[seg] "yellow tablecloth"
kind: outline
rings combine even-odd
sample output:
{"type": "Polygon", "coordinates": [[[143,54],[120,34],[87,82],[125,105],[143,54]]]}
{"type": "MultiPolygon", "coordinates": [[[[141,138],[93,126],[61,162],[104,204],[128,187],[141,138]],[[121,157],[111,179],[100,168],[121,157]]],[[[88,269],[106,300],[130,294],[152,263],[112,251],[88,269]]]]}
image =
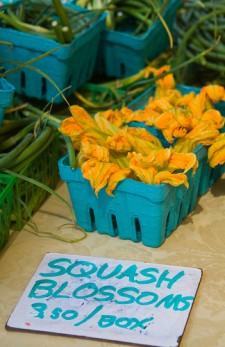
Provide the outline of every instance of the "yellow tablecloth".
{"type": "MultiPolygon", "coordinates": [[[[112,238],[106,235],[100,235],[96,232],[88,233],[86,238],[80,242],[72,244],[50,238],[38,237],[31,233],[31,229],[27,225],[21,232],[13,232],[9,242],[0,255],[0,347],[7,347],[114,347],[125,346],[120,343],[47,334],[18,331],[6,331],[5,325],[13,310],[46,252],[51,252],[84,255],[155,263],[162,264],[195,267],[203,269],[203,275],[197,295],[181,343],[181,347],[225,347],[225,341],[225,174],[207,194],[200,198],[194,212],[190,214],[165,242],[160,248],[148,248],[139,243],[112,238]]],[[[55,196],[51,196],[36,214],[33,219],[40,231],[54,232],[61,233],[56,229],[69,222],[71,217],[69,209],[59,200],[55,196]]],[[[57,192],[69,201],[69,197],[66,185],[63,183],[57,188],[57,192]]],[[[69,235],[82,236],[78,230],[69,235]]]]}

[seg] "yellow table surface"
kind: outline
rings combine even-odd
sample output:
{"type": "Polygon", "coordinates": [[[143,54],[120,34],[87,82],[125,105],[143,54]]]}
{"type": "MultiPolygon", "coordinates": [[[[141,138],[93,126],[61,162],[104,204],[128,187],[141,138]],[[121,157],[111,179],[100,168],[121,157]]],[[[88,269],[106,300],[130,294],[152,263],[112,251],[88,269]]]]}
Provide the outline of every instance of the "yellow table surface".
{"type": "MultiPolygon", "coordinates": [[[[164,243],[160,248],[150,248],[142,245],[142,244],[98,234],[97,232],[87,233],[87,237],[81,242],[72,244],[49,238],[38,237],[30,232],[31,229],[26,225],[21,232],[13,232],[9,242],[0,255],[0,347],[114,347],[125,346],[121,343],[47,334],[17,331],[6,331],[5,325],[13,310],[46,252],[52,252],[102,257],[190,267],[197,267],[203,269],[203,275],[200,285],[181,343],[181,347],[225,347],[225,341],[225,174],[207,194],[200,198],[195,209],[164,243]]],[[[52,195],[34,216],[33,220],[37,225],[40,231],[56,232],[58,228],[72,219],[69,210],[59,199],[52,195]]],[[[66,185],[64,182],[57,187],[57,192],[69,201],[69,197],[66,185]]],[[[80,231],[74,230],[68,234],[76,237],[81,236],[80,231]]],[[[67,232],[61,231],[65,236],[67,232]]]]}

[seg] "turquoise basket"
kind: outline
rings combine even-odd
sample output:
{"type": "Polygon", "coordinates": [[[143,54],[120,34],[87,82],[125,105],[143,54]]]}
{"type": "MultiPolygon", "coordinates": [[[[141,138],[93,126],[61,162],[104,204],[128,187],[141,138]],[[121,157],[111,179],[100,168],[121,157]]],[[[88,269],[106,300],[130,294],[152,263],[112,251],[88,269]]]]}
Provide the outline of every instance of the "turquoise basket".
{"type": "Polygon", "coordinates": [[[126,239],[136,242],[142,242],[145,246],[154,247],[158,247],[162,245],[167,237],[173,232],[187,215],[195,208],[198,197],[199,186],[202,173],[203,163],[206,153],[206,149],[200,145],[195,151],[200,164],[194,177],[191,170],[188,174],[189,187],[187,190],[184,186],[174,187],[168,184],[152,185],[127,179],[119,183],[114,192],[114,197],[109,196],[103,188],[100,192],[97,198],[88,180],[84,179],[79,168],[73,170],[70,168],[68,156],[61,158],[58,163],[60,176],[63,181],[67,183],[68,190],[76,218],[77,225],[90,232],[97,230],[101,234],[107,234],[111,236],[117,236],[121,239],[126,239]]]}
{"type": "MultiPolygon", "coordinates": [[[[42,58],[33,64],[33,66],[49,76],[58,87],[62,91],[70,86],[70,88],[64,91],[64,95],[68,97],[85,82],[91,78],[93,74],[99,46],[100,42],[101,34],[105,27],[105,14],[102,14],[95,22],[82,32],[78,34],[71,44],[62,45],[56,41],[39,36],[22,32],[9,28],[0,27],[0,40],[12,43],[14,49],[9,49],[8,45],[1,45],[0,58],[3,62],[2,65],[6,71],[16,66],[3,61],[6,60],[12,60],[24,63],[30,60],[54,49],[59,48],[54,52],[49,55],[42,58]]],[[[14,85],[18,94],[37,99],[49,102],[54,98],[54,103],[61,103],[64,99],[59,95],[57,97],[58,91],[52,83],[42,75],[31,69],[25,67],[7,76],[7,80],[14,85]]],[[[81,8],[73,4],[69,6],[78,10],[81,8]]]]}
{"type": "MultiPolygon", "coordinates": [[[[147,62],[152,60],[162,53],[165,49],[169,47],[169,37],[164,27],[159,19],[151,26],[151,28],[140,37],[132,35],[128,32],[124,32],[113,30],[109,30],[107,29],[103,31],[98,56],[96,61],[95,74],[104,75],[108,77],[123,78],[134,74],[138,72],[146,66],[147,62]]],[[[181,4],[181,0],[171,0],[163,15],[169,29],[173,33],[173,25],[177,10],[181,4]]]]}
{"type": "MultiPolygon", "coordinates": [[[[198,168],[194,176],[191,170],[187,173],[189,185],[188,189],[184,186],[174,187],[168,184],[152,185],[127,179],[119,183],[114,192],[114,197],[108,196],[104,189],[100,190],[98,197],[96,197],[89,181],[83,178],[80,168],[73,170],[70,168],[68,156],[65,156],[59,160],[58,165],[61,179],[66,182],[76,218],[77,224],[84,229],[89,232],[97,230],[99,233],[130,240],[134,242],[141,242],[146,246],[155,248],[161,246],[164,242],[196,206],[199,196],[205,194],[225,170],[225,164],[214,169],[210,168],[207,162],[207,150],[204,146],[200,145],[194,151],[199,163],[198,168]]],[[[154,95],[154,88],[151,88],[134,101],[128,106],[133,109],[140,109],[144,107],[148,101],[150,96],[154,95]]],[[[176,86],[184,94],[193,91],[199,92],[199,89],[185,86],[176,86]]],[[[221,102],[215,105],[223,115],[225,112],[225,103],[221,102]]],[[[147,127],[152,133],[157,135],[156,129],[152,127],[147,127]]],[[[137,124],[145,126],[142,122],[137,124]]]]}
{"type": "Polygon", "coordinates": [[[12,105],[14,95],[15,87],[6,80],[4,78],[0,78],[0,126],[1,126],[3,121],[6,109],[12,105]]]}

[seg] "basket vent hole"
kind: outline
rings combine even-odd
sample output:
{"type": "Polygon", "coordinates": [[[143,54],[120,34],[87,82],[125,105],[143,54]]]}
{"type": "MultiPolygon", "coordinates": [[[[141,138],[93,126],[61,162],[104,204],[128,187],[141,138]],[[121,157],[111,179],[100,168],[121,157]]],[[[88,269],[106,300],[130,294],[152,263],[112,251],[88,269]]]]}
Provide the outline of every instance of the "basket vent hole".
{"type": "Polygon", "coordinates": [[[134,220],[135,228],[137,239],[137,241],[140,241],[141,239],[141,228],[140,223],[138,218],[135,218],[134,220]]]}
{"type": "Polygon", "coordinates": [[[116,217],[113,213],[111,216],[113,231],[114,231],[114,235],[117,236],[118,234],[118,226],[116,217]]]}
{"type": "Polygon", "coordinates": [[[166,223],[166,230],[165,228],[166,232],[166,236],[168,236],[170,232],[170,213],[171,215],[170,211],[167,216],[166,223]]]}
{"type": "Polygon", "coordinates": [[[43,96],[46,95],[47,90],[47,86],[46,79],[43,77],[41,80],[41,91],[43,96]]]}
{"type": "Polygon", "coordinates": [[[23,71],[21,71],[21,86],[24,90],[26,87],[26,81],[25,72],[23,71]]]}
{"type": "Polygon", "coordinates": [[[123,77],[125,74],[125,65],[126,64],[122,63],[120,65],[120,72],[123,77]]]}
{"type": "Polygon", "coordinates": [[[95,223],[95,218],[94,211],[91,207],[89,211],[90,216],[91,226],[93,230],[96,228],[95,223]]]}

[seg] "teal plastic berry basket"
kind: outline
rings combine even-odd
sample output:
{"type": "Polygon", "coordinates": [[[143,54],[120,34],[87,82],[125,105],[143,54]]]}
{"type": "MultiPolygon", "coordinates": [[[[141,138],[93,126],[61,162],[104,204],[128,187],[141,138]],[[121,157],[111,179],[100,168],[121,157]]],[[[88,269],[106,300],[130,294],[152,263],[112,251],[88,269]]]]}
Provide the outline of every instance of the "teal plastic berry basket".
{"type": "MultiPolygon", "coordinates": [[[[121,239],[126,239],[136,242],[141,242],[146,246],[155,248],[161,246],[164,242],[190,212],[195,208],[198,197],[199,184],[202,172],[202,165],[200,165],[193,177],[191,170],[188,174],[189,187],[187,190],[184,186],[174,187],[168,184],[153,185],[147,184],[129,179],[120,182],[114,192],[114,197],[110,196],[106,193],[104,188],[100,190],[98,197],[96,197],[89,181],[83,178],[80,168],[72,170],[69,164],[68,155],[60,159],[58,163],[60,176],[63,181],[67,184],[68,190],[76,218],[77,225],[89,232],[97,230],[101,234],[107,234],[113,237],[117,236],[121,239]]],[[[196,149],[200,163],[205,155],[205,148],[200,146],[196,149]]]]}
{"type": "MultiPolygon", "coordinates": [[[[42,58],[33,64],[34,67],[40,70],[51,78],[61,91],[64,91],[64,95],[68,97],[85,82],[89,80],[93,74],[102,31],[105,29],[105,14],[102,14],[97,20],[75,37],[73,41],[69,44],[62,45],[56,41],[39,36],[22,32],[9,28],[0,27],[0,41],[12,42],[12,50],[6,45],[1,45],[0,55],[1,63],[6,71],[16,66],[4,60],[18,61],[24,63],[49,51],[59,48],[54,52],[42,58]]],[[[14,85],[18,94],[37,99],[49,102],[54,98],[54,103],[61,103],[63,99],[61,95],[57,96],[58,91],[52,83],[41,74],[31,69],[25,67],[7,76],[7,80],[14,85]]],[[[67,5],[77,10],[84,11],[79,6],[73,5],[67,5]]]]}
{"type": "MultiPolygon", "coordinates": [[[[208,163],[207,152],[206,148],[199,146],[196,152],[197,158],[199,162],[200,169],[202,173],[201,176],[198,189],[198,196],[202,196],[208,191],[210,187],[214,185],[216,181],[220,178],[225,171],[225,165],[219,165],[215,168],[211,168],[208,163]],[[199,148],[202,147],[203,151],[199,158],[199,148]]],[[[152,86],[136,99],[131,102],[131,103],[127,106],[133,110],[143,109],[148,102],[149,98],[154,95],[155,88],[156,87],[152,86]]],[[[166,140],[161,132],[154,127],[146,126],[144,123],[134,122],[129,125],[132,126],[140,126],[144,127],[150,131],[154,135],[160,139],[164,147],[169,147],[170,145],[166,140]]],[[[181,85],[177,85],[176,88],[183,94],[187,94],[193,91],[197,94],[200,92],[200,88],[188,86],[181,85]]],[[[215,108],[220,111],[223,117],[225,117],[225,102],[222,101],[215,104],[215,108]]],[[[225,133],[225,127],[220,131],[225,133]]]]}
{"type": "Polygon", "coordinates": [[[4,78],[0,78],[0,126],[1,126],[3,121],[6,109],[12,105],[14,95],[15,87],[11,84],[5,79],[4,78]]]}
{"type": "Polygon", "coordinates": [[[11,221],[10,216],[11,218],[13,200],[12,197],[13,193],[13,186],[15,181],[14,177],[8,175],[2,174],[0,174],[0,251],[3,251],[2,250],[7,243],[8,242],[11,223],[11,221]]]}
{"type": "MultiPolygon", "coordinates": [[[[222,174],[225,170],[225,164],[212,170],[207,161],[207,148],[199,144],[194,152],[198,160],[199,166],[194,176],[191,169],[187,174],[189,186],[188,190],[184,185],[176,187],[167,184],[151,185],[129,179],[126,179],[119,183],[114,192],[114,197],[108,195],[103,187],[100,191],[98,197],[96,197],[89,181],[83,178],[80,168],[73,170],[70,168],[68,155],[60,159],[58,163],[59,171],[61,179],[67,184],[68,190],[78,225],[89,232],[97,230],[101,234],[107,234],[113,237],[117,236],[121,239],[126,239],[136,242],[142,242],[145,246],[152,247],[160,247],[171,234],[195,208],[199,197],[207,192],[209,189],[222,174]]],[[[128,106],[133,109],[142,109],[147,103],[150,97],[154,95],[154,88],[152,87],[128,106]]],[[[176,86],[184,94],[192,91],[199,92],[199,89],[185,86],[176,86]]],[[[157,129],[145,126],[145,124],[136,122],[135,125],[146,127],[150,132],[157,135],[157,129]]],[[[225,110],[225,103],[221,102],[215,105],[223,115],[225,110]]]]}
{"type": "MultiPolygon", "coordinates": [[[[95,73],[100,75],[104,75],[108,77],[123,78],[134,74],[138,72],[146,66],[147,62],[152,60],[162,53],[165,49],[169,47],[169,37],[164,27],[159,19],[141,36],[134,36],[128,32],[105,29],[102,34],[100,46],[96,62],[95,73]]],[[[163,14],[164,19],[170,31],[173,32],[173,25],[177,10],[181,4],[181,0],[171,0],[167,8],[163,14]]]]}

